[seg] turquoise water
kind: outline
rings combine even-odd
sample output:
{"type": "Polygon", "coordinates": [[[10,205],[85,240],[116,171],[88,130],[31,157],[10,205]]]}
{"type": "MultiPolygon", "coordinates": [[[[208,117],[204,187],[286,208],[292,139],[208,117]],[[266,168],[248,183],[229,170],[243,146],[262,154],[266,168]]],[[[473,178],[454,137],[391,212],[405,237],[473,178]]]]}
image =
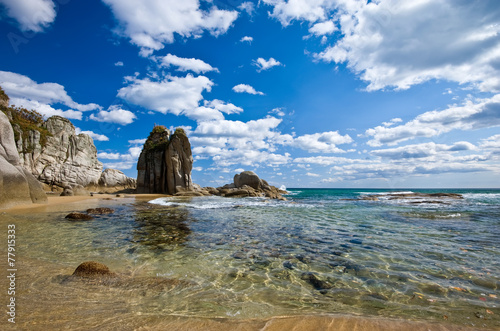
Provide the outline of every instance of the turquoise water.
{"type": "MultiPolygon", "coordinates": [[[[20,245],[28,258],[40,261],[53,261],[68,267],[87,260],[103,261],[114,271],[128,276],[183,280],[183,285],[165,291],[144,293],[138,285],[118,289],[103,301],[120,300],[136,314],[172,315],[237,318],[262,318],[279,315],[338,313],[431,320],[480,327],[500,327],[500,190],[401,190],[417,192],[450,192],[463,194],[464,199],[443,199],[438,203],[428,200],[417,204],[412,200],[388,200],[386,190],[353,189],[349,190],[291,189],[286,201],[273,201],[257,198],[234,199],[217,197],[161,198],[146,202],[131,200],[113,204],[116,213],[88,222],[72,222],[64,219],[66,212],[46,213],[30,216],[15,216],[22,224],[20,245]],[[379,201],[352,200],[367,194],[377,194],[379,201]]],[[[70,286],[53,278],[50,287],[70,286]]],[[[102,207],[112,202],[100,201],[102,207]]]]}

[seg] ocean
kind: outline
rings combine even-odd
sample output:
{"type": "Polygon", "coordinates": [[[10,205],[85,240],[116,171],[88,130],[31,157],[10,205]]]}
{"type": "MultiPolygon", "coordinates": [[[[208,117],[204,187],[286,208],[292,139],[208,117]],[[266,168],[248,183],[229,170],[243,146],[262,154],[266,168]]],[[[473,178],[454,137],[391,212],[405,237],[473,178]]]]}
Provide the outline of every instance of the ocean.
{"type": "MultiPolygon", "coordinates": [[[[86,302],[98,302],[99,309],[125,319],[137,316],[179,316],[199,318],[258,319],[281,316],[336,314],[429,321],[478,328],[500,328],[500,190],[397,190],[399,194],[408,194],[405,198],[394,199],[393,191],[366,189],[289,189],[288,201],[248,198],[199,197],[187,198],[164,197],[145,200],[130,198],[98,201],[98,205],[113,208],[115,212],[83,223],[64,219],[68,211],[82,211],[95,205],[96,201],[55,211],[30,214],[2,214],[2,226],[16,223],[21,274],[19,279],[21,300],[35,313],[22,317],[32,322],[55,310],[68,313],[60,304],[81,306],[86,302]],[[126,281],[99,284],[74,281],[69,276],[79,263],[91,260],[105,263],[113,271],[123,276],[126,281]],[[447,198],[411,197],[414,192],[427,193],[443,192],[461,194],[463,199],[447,198]],[[377,197],[372,200],[359,199],[367,196],[377,197]]],[[[84,314],[75,318],[90,318],[84,314]]]]}

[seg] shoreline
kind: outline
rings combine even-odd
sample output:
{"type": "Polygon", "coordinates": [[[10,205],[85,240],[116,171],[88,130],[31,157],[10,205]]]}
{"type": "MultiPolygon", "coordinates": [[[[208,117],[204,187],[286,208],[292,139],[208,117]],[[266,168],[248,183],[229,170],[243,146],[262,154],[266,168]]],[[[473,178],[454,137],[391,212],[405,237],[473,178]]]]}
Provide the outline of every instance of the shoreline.
{"type": "Polygon", "coordinates": [[[61,209],[60,207],[75,204],[82,203],[88,201],[111,200],[133,199],[138,200],[146,200],[164,197],[168,197],[168,195],[158,194],[139,194],[135,193],[129,194],[120,194],[95,194],[92,196],[47,196],[48,202],[43,204],[27,203],[19,204],[5,208],[0,208],[0,213],[22,214],[25,213],[52,212],[61,209]]]}

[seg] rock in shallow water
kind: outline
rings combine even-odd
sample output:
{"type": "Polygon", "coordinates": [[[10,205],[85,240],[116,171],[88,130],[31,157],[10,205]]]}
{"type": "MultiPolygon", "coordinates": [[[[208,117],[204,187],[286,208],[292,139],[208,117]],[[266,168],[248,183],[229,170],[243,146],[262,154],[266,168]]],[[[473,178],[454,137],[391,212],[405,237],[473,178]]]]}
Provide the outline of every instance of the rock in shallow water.
{"type": "Polygon", "coordinates": [[[97,207],[99,208],[95,208],[87,209],[87,214],[98,214],[96,215],[109,214],[114,213],[114,210],[110,208],[102,207],[97,207]]]}
{"type": "Polygon", "coordinates": [[[91,220],[94,218],[90,215],[86,214],[77,212],[74,212],[69,214],[64,218],[68,219],[75,220],[91,220]]]}
{"type": "Polygon", "coordinates": [[[88,261],[80,264],[76,269],[72,275],[82,277],[89,277],[110,276],[115,276],[115,274],[111,272],[107,266],[101,263],[93,261],[88,261]]]}

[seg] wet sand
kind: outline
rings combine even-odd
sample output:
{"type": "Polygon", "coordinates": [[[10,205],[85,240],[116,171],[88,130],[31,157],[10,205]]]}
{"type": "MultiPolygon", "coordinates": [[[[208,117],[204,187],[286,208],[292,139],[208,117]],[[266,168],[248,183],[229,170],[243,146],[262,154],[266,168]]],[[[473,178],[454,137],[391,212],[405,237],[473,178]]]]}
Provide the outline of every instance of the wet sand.
{"type": "MultiPolygon", "coordinates": [[[[229,318],[210,318],[175,316],[151,313],[147,314],[129,311],[130,307],[118,305],[110,308],[104,299],[101,303],[98,296],[92,304],[88,298],[81,300],[84,295],[64,286],[52,293],[45,292],[46,285],[53,284],[58,275],[70,275],[73,269],[66,266],[53,265],[49,267],[42,261],[31,261],[27,258],[20,266],[23,272],[18,279],[18,294],[19,302],[16,326],[8,322],[6,316],[0,322],[3,330],[54,330],[58,329],[89,330],[210,330],[218,331],[249,330],[273,331],[290,330],[312,331],[317,330],[330,330],[387,331],[394,330],[451,331],[490,330],[494,329],[468,327],[445,323],[433,322],[344,315],[321,315],[277,316],[270,318],[253,319],[229,318]],[[54,276],[39,280],[32,281],[40,270],[50,268],[54,276]]],[[[81,211],[98,205],[103,201],[109,204],[151,200],[164,195],[126,194],[119,197],[115,195],[104,195],[65,197],[49,197],[48,204],[36,205],[20,205],[7,209],[0,209],[0,215],[27,215],[34,213],[70,211],[81,211]]],[[[1,261],[0,267],[6,271],[5,261],[1,261]]],[[[2,303],[6,300],[5,293],[2,294],[2,303]]],[[[92,293],[99,295],[102,289],[92,293]]]]}

